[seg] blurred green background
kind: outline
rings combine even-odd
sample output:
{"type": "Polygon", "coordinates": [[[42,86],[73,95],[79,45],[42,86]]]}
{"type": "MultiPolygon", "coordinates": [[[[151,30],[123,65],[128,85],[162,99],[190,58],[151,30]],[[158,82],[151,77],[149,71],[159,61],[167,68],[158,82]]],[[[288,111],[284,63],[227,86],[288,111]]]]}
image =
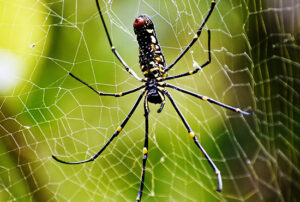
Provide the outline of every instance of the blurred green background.
{"type": "MultiPolygon", "coordinates": [[[[0,0],[0,180],[0,201],[133,201],[137,195],[141,172],[144,135],[144,120],[142,103],[138,108],[122,132],[95,162],[74,166],[60,164],[51,158],[52,154],[69,161],[83,160],[94,154],[109,138],[129,112],[138,97],[138,92],[121,98],[101,97],[69,76],[70,71],[97,89],[106,92],[119,92],[132,89],[141,85],[126,72],[111,52],[94,0],[61,1],[11,0],[0,0]]],[[[168,74],[173,75],[193,70],[195,63],[202,64],[207,60],[207,29],[211,29],[212,63],[196,75],[175,80],[170,83],[247,111],[254,110],[254,115],[249,117],[238,115],[170,89],[171,94],[207,152],[221,171],[225,190],[221,193],[216,193],[217,180],[208,163],[189,137],[175,111],[168,100],[162,114],[155,113],[159,106],[151,104],[149,151],[143,201],[297,201],[297,194],[300,190],[299,151],[299,99],[300,65],[299,48],[300,32],[299,11],[300,3],[295,0],[258,1],[219,0],[214,11],[197,43],[168,74]]],[[[132,26],[135,17],[146,12],[154,21],[158,38],[168,64],[172,62],[191,40],[209,10],[210,0],[190,1],[170,0],[164,1],[150,0],[108,1],[99,1],[114,44],[123,58],[132,69],[141,76],[138,61],[138,48],[132,26]]]]}

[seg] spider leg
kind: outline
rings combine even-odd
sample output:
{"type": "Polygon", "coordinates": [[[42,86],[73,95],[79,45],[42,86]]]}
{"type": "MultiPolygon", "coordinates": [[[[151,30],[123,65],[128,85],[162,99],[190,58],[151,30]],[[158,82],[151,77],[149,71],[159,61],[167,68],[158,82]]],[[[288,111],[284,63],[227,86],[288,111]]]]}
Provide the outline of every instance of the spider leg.
{"type": "Polygon", "coordinates": [[[140,185],[139,191],[137,196],[136,201],[137,202],[141,201],[143,190],[144,185],[145,173],[146,163],[148,155],[148,130],[149,126],[148,119],[149,110],[147,109],[148,107],[146,103],[147,101],[144,103],[144,107],[145,115],[144,113],[145,119],[145,138],[143,150],[143,164],[141,180],[140,185]]]}
{"type": "Polygon", "coordinates": [[[145,84],[141,86],[131,90],[119,93],[105,93],[97,91],[97,90],[88,84],[77,77],[71,73],[68,74],[75,79],[88,87],[99,95],[102,96],[112,96],[119,97],[132,93],[141,89],[145,87],[146,84],[144,83],[145,84]]]}
{"type": "Polygon", "coordinates": [[[218,186],[217,191],[221,192],[222,190],[222,180],[221,175],[219,170],[208,155],[204,149],[199,142],[197,138],[189,125],[180,111],[175,102],[171,96],[168,92],[169,91],[165,90],[167,96],[170,100],[177,113],[180,117],[186,128],[188,132],[190,137],[194,140],[194,142],[196,145],[201,151],[207,160],[217,176],[218,182],[218,186]]]}
{"type": "Polygon", "coordinates": [[[114,46],[113,47],[112,41],[109,34],[106,26],[105,21],[102,14],[100,6],[98,0],[96,0],[96,3],[99,14],[103,25],[105,30],[106,35],[108,39],[111,49],[111,50],[117,58],[122,64],[127,72],[133,76],[139,81],[142,81],[142,79],[138,77],[136,73],[128,66],[119,54],[114,46]]]}
{"type": "Polygon", "coordinates": [[[208,32],[208,60],[203,64],[199,67],[196,68],[192,71],[191,71],[177,75],[167,77],[162,80],[169,80],[178,78],[186,76],[192,75],[196,73],[201,69],[205,67],[206,65],[210,64],[211,60],[211,34],[209,29],[208,32]]]}
{"type": "Polygon", "coordinates": [[[145,111],[146,109],[145,116],[147,112],[148,115],[150,112],[148,101],[148,96],[146,93],[145,97],[144,102],[145,111]]]}
{"type": "Polygon", "coordinates": [[[101,149],[94,155],[90,158],[86,160],[74,162],[69,162],[58,159],[56,156],[52,155],[53,159],[61,163],[68,164],[79,164],[86,163],[92,161],[94,161],[106,148],[112,141],[114,138],[118,136],[118,135],[125,126],[128,121],[134,112],[142,98],[145,93],[145,91],[144,89],[142,93],[141,93],[133,107],[127,116],[111,137],[101,149]]]}
{"type": "Polygon", "coordinates": [[[193,96],[199,98],[204,101],[208,101],[209,102],[220,106],[235,112],[240,113],[246,115],[252,115],[253,113],[254,112],[250,112],[242,111],[241,109],[230,106],[214,100],[208,97],[194,93],[178,87],[170,84],[163,84],[167,87],[169,87],[179,91],[193,96]]]}
{"type": "Polygon", "coordinates": [[[165,105],[165,99],[163,95],[161,94],[164,93],[159,90],[158,93],[163,101],[162,102],[160,107],[157,111],[157,113],[161,113],[161,112],[163,109],[165,105]]]}
{"type": "Polygon", "coordinates": [[[184,50],[175,60],[174,62],[167,67],[164,71],[165,72],[169,71],[185,54],[193,45],[196,42],[200,35],[204,26],[209,18],[211,14],[212,13],[216,3],[215,0],[212,0],[211,2],[211,6],[209,11],[207,15],[201,25],[197,31],[196,35],[194,37],[190,43],[184,50]]]}

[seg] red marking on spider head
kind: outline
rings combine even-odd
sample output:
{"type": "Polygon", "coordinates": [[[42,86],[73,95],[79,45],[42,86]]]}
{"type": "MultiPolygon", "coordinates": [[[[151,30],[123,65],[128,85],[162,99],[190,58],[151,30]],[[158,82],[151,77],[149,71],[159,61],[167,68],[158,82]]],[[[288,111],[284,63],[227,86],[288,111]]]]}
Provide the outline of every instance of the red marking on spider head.
{"type": "Polygon", "coordinates": [[[139,17],[135,19],[134,24],[134,28],[140,27],[144,25],[146,22],[146,20],[144,18],[140,17],[139,17]]]}

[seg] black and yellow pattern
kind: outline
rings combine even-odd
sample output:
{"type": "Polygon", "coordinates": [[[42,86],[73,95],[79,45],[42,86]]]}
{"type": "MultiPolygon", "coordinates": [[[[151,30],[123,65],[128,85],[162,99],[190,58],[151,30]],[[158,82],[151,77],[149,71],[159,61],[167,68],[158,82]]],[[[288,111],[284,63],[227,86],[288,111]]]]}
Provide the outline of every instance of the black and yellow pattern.
{"type": "Polygon", "coordinates": [[[157,38],[156,33],[153,22],[149,16],[144,14],[139,16],[136,20],[134,26],[134,31],[136,35],[139,46],[139,62],[141,70],[144,76],[148,80],[153,79],[160,80],[168,75],[164,71],[166,64],[165,59],[160,46],[157,38]]]}
{"type": "Polygon", "coordinates": [[[74,162],[69,162],[58,159],[55,155],[51,156],[57,161],[66,164],[79,164],[89,162],[95,160],[107,147],[112,141],[124,128],[126,124],[136,109],[143,97],[144,99],[145,133],[144,146],[142,150],[143,157],[142,168],[142,172],[138,194],[136,201],[141,201],[143,191],[147,158],[149,153],[148,148],[148,129],[149,127],[148,116],[150,112],[148,103],[160,104],[160,107],[157,112],[159,113],[163,110],[165,103],[165,95],[169,99],[174,108],[181,119],[190,137],[203,154],[214,171],[217,176],[218,182],[217,191],[222,191],[222,181],[220,172],[199,142],[195,134],[182,114],[176,104],[174,100],[166,88],[171,88],[181,92],[222,107],[244,115],[251,115],[251,113],[242,110],[222,103],[214,100],[211,98],[188,91],[167,83],[165,81],[195,74],[201,69],[211,63],[211,52],[210,48],[211,34],[208,29],[208,60],[202,65],[191,71],[173,76],[168,76],[167,73],[185,54],[193,45],[198,39],[201,34],[204,27],[214,9],[216,2],[212,0],[210,9],[204,20],[192,40],[180,55],[168,67],[166,64],[165,59],[158,41],[153,23],[148,15],[141,15],[136,18],[134,22],[134,31],[136,35],[139,46],[139,62],[144,78],[139,78],[135,72],[129,67],[121,57],[113,45],[104,20],[98,1],[96,0],[96,3],[101,20],[103,24],[106,35],[112,51],[117,58],[122,64],[126,71],[136,79],[144,84],[143,85],[125,92],[115,93],[108,93],[100,92],[71,73],[68,74],[75,79],[88,87],[100,96],[108,96],[121,97],[143,89],[134,105],[129,113],[110,138],[106,143],[98,152],[88,159],[86,160],[74,162]]]}

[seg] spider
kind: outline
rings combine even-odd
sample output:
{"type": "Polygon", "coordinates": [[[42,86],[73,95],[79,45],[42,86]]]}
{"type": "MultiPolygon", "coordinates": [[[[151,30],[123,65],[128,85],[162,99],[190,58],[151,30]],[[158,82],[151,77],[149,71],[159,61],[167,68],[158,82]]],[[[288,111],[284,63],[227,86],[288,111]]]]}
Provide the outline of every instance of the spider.
{"type": "Polygon", "coordinates": [[[56,156],[52,155],[55,160],[61,163],[68,164],[80,164],[94,161],[120,133],[136,109],[143,97],[144,97],[145,134],[144,145],[142,151],[143,155],[142,170],[139,189],[136,201],[140,201],[142,197],[145,175],[145,170],[148,154],[148,115],[150,114],[148,103],[160,104],[160,107],[157,112],[160,113],[164,107],[166,98],[167,96],[182,121],[190,137],[203,154],[212,168],[216,175],[218,180],[218,186],[217,191],[222,192],[222,184],[221,173],[199,142],[195,134],[177,106],[174,100],[166,88],[172,88],[183,93],[187,94],[208,102],[245,115],[250,115],[253,113],[243,111],[238,108],[233,107],[214,100],[208,97],[191,92],[173,85],[169,84],[164,81],[192,75],[196,73],[201,69],[208,65],[211,61],[211,54],[210,45],[211,37],[210,30],[208,30],[208,59],[205,63],[191,71],[173,76],[168,76],[168,72],[185,54],[193,45],[197,40],[201,34],[202,30],[212,13],[216,4],[215,0],[211,1],[210,9],[204,20],[192,40],[179,56],[175,60],[174,62],[167,66],[163,53],[157,39],[153,22],[149,16],[144,14],[137,17],[134,22],[133,27],[139,46],[139,62],[141,70],[144,75],[144,78],[139,78],[135,72],[126,64],[113,45],[104,20],[98,0],[96,0],[97,8],[109,43],[112,51],[116,57],[122,64],[127,72],[136,79],[144,84],[132,90],[119,93],[106,93],[97,91],[97,90],[71,73],[68,74],[75,79],[88,87],[100,96],[110,96],[119,97],[127,95],[142,89],[142,90],[136,102],[127,116],[102,148],[89,159],[75,162],[69,162],[58,159],[56,156]]]}

